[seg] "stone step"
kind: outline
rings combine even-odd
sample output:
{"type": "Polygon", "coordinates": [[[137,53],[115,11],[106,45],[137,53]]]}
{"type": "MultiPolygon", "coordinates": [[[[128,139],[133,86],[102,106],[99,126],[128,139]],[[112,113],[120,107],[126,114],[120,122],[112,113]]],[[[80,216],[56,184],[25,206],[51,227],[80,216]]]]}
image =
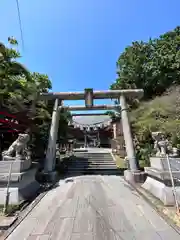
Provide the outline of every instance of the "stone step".
{"type": "Polygon", "coordinates": [[[101,158],[103,157],[99,158],[83,158],[77,157],[72,159],[76,160],[80,160],[79,161],[83,160],[88,161],[88,160],[91,161],[102,161],[100,160],[109,161],[115,161],[111,158],[101,158]]]}
{"type": "Polygon", "coordinates": [[[115,166],[89,166],[87,167],[68,167],[68,170],[72,170],[87,169],[110,169],[108,170],[113,169],[117,169],[117,167],[115,166]]]}
{"type": "Polygon", "coordinates": [[[119,169],[89,169],[83,170],[76,169],[72,170],[71,171],[69,170],[67,174],[74,175],[81,175],[79,174],[88,175],[94,174],[103,175],[122,175],[122,171],[119,169]]]}
{"type": "Polygon", "coordinates": [[[112,160],[108,160],[102,159],[97,160],[97,159],[88,160],[87,158],[87,160],[83,159],[73,159],[68,162],[73,162],[82,163],[82,162],[86,163],[90,163],[99,162],[97,163],[101,162],[99,163],[104,162],[116,163],[112,160]]]}
{"type": "Polygon", "coordinates": [[[112,155],[109,153],[90,153],[86,152],[88,153],[78,152],[73,153],[76,155],[92,156],[103,156],[101,155],[106,156],[112,155]]]}
{"type": "Polygon", "coordinates": [[[73,154],[78,155],[91,156],[109,156],[112,154],[108,153],[92,153],[84,152],[86,153],[80,152],[76,152],[73,154]]]}
{"type": "Polygon", "coordinates": [[[114,165],[110,164],[90,164],[92,165],[88,164],[90,165],[84,164],[75,164],[77,165],[73,164],[71,165],[67,165],[70,167],[74,167],[74,168],[78,167],[76,168],[83,167],[97,167],[97,166],[101,167],[105,166],[112,167],[117,167],[117,166],[113,164],[114,165]]]}
{"type": "Polygon", "coordinates": [[[76,165],[70,165],[72,166],[68,166],[68,168],[117,168],[117,166],[115,165],[80,165],[74,166],[76,165]]]}
{"type": "Polygon", "coordinates": [[[68,173],[79,174],[79,173],[84,174],[97,174],[95,173],[102,174],[116,174],[120,172],[116,165],[116,164],[111,154],[109,153],[92,153],[76,152],[69,162],[68,163],[68,173]]]}
{"type": "Polygon", "coordinates": [[[89,156],[81,155],[83,156],[79,155],[74,155],[75,157],[80,158],[107,158],[112,159],[112,156],[101,156],[103,155],[99,156],[89,156]]]}
{"type": "Polygon", "coordinates": [[[70,161],[77,162],[116,162],[114,160],[110,159],[73,159],[70,161]]]}
{"type": "Polygon", "coordinates": [[[97,155],[101,155],[102,154],[107,155],[111,153],[109,152],[92,152],[88,151],[90,152],[86,151],[85,152],[81,151],[77,151],[79,152],[75,151],[73,151],[77,154],[86,154],[97,155]]]}
{"type": "Polygon", "coordinates": [[[86,163],[84,164],[89,164],[93,163],[91,164],[98,163],[99,164],[104,163],[108,163],[115,164],[115,162],[111,160],[106,160],[102,159],[101,161],[91,160],[92,161],[88,160],[90,161],[86,160],[88,161],[84,160],[72,160],[68,162],[71,163],[75,163],[79,164],[86,163]]]}
{"type": "Polygon", "coordinates": [[[97,160],[98,161],[103,160],[108,161],[106,160],[115,161],[111,158],[101,158],[103,157],[99,158],[85,158],[81,157],[83,158],[77,157],[71,159],[78,160],[79,160],[79,161],[84,159],[84,160],[88,161],[86,160],[92,161],[97,160]]]}
{"type": "Polygon", "coordinates": [[[116,166],[116,164],[115,163],[107,162],[102,162],[96,163],[98,162],[90,163],[85,162],[83,163],[78,163],[80,162],[76,163],[78,162],[74,163],[68,164],[72,166],[72,165],[75,166],[81,166],[79,165],[83,166],[87,166],[94,165],[92,166],[97,165],[105,165],[116,166]]]}
{"type": "Polygon", "coordinates": [[[87,166],[85,167],[92,166],[116,166],[116,164],[110,164],[112,163],[108,164],[110,163],[105,163],[97,164],[99,163],[91,164],[78,164],[80,163],[76,164],[72,163],[74,164],[69,164],[69,166],[75,166],[73,167],[79,166],[77,167],[82,166],[87,166]]]}

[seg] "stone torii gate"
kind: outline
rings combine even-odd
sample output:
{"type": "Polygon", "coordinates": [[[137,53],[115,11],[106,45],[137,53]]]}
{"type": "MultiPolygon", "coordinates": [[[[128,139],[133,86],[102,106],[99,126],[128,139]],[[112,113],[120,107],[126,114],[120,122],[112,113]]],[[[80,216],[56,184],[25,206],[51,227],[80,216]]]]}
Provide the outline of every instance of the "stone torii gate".
{"type": "Polygon", "coordinates": [[[54,170],[55,166],[56,145],[58,128],[59,126],[59,113],[62,108],[67,109],[71,111],[98,110],[115,110],[120,107],[121,121],[122,125],[125,144],[127,156],[130,166],[130,170],[126,174],[127,180],[132,181],[134,178],[134,173],[138,172],[135,156],[135,154],[131,132],[128,116],[128,111],[126,101],[127,98],[142,98],[144,91],[141,89],[136,89],[116,90],[94,91],[91,89],[85,89],[84,92],[72,92],[42,93],[40,97],[45,100],[50,100],[54,99],[55,102],[54,105],[50,130],[48,144],[48,148],[46,154],[45,164],[44,171],[51,177],[49,178],[54,178],[55,174],[54,170]],[[116,99],[120,102],[120,106],[115,105],[95,105],[94,107],[93,100],[95,99],[116,99]],[[85,106],[63,106],[63,100],[85,100],[85,106]]]}

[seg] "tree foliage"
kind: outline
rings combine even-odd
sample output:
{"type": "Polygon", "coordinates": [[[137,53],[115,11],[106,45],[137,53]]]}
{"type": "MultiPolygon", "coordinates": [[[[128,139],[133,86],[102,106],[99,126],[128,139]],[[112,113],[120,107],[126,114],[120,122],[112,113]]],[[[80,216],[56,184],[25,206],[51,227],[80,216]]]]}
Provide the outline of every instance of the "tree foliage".
{"type": "MultiPolygon", "coordinates": [[[[42,74],[37,72],[31,72],[18,61],[21,57],[19,52],[15,49],[18,44],[15,38],[8,38],[9,43],[11,47],[5,47],[5,45],[1,43],[0,46],[0,108],[5,107],[11,113],[15,113],[23,112],[23,119],[29,119],[31,122],[31,126],[26,126],[31,128],[31,132],[33,133],[33,145],[36,146],[36,150],[40,146],[44,148],[47,143],[52,111],[53,105],[52,101],[47,102],[42,100],[38,98],[39,94],[44,92],[47,93],[52,87],[51,81],[46,74],[42,74]]],[[[61,131],[63,128],[63,137],[67,129],[69,113],[63,113],[60,117],[60,128],[59,135],[61,135],[61,131]]]]}
{"type": "Polygon", "coordinates": [[[151,39],[147,42],[139,41],[133,42],[131,46],[127,47],[123,53],[120,56],[117,62],[117,73],[118,77],[115,82],[111,85],[110,89],[117,89],[140,88],[144,89],[144,99],[150,99],[157,95],[161,95],[164,91],[173,84],[180,84],[180,27],[178,26],[172,31],[166,33],[162,35],[156,39],[151,39]]]}

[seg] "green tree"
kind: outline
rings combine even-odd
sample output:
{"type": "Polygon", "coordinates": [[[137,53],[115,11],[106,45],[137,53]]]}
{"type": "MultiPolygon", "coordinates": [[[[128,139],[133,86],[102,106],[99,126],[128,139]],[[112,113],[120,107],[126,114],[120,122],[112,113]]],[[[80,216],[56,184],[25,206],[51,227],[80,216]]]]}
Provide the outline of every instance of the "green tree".
{"type": "MultiPolygon", "coordinates": [[[[17,60],[21,57],[19,52],[15,48],[19,43],[13,38],[9,38],[8,40],[12,47],[8,48],[4,44],[0,44],[0,87],[0,107],[4,107],[12,113],[17,113],[22,112],[25,119],[29,119],[32,125],[26,127],[30,127],[33,138],[32,144],[33,144],[35,152],[37,152],[38,148],[44,150],[47,144],[49,129],[51,121],[51,116],[54,102],[50,102],[52,103],[44,101],[39,98],[40,93],[46,93],[52,88],[52,84],[47,75],[35,72],[30,72],[20,63],[17,60]]],[[[64,130],[63,135],[67,131],[68,119],[70,117],[69,112],[61,114],[60,119],[60,128],[64,130]]]]}
{"type": "Polygon", "coordinates": [[[125,50],[120,56],[117,62],[117,73],[118,77],[114,83],[109,87],[112,89],[117,89],[140,88],[144,89],[144,99],[150,99],[157,95],[161,95],[164,91],[173,84],[180,84],[180,27],[178,26],[172,31],[166,33],[162,35],[156,39],[151,39],[147,42],[139,41],[141,42],[133,42],[131,46],[128,46],[125,50]]]}

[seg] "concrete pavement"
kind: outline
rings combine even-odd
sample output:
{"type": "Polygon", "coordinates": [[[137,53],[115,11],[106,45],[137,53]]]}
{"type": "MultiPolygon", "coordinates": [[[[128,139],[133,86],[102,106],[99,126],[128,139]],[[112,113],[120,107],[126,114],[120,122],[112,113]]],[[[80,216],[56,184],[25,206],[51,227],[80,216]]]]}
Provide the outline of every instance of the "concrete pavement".
{"type": "Polygon", "coordinates": [[[171,239],[176,240],[180,240],[180,235],[163,220],[145,201],[131,186],[124,181],[122,177],[116,176],[81,176],[72,178],[69,182],[61,181],[59,186],[49,191],[48,193],[7,239],[10,240],[81,240],[158,240],[167,240],[171,239]]]}

